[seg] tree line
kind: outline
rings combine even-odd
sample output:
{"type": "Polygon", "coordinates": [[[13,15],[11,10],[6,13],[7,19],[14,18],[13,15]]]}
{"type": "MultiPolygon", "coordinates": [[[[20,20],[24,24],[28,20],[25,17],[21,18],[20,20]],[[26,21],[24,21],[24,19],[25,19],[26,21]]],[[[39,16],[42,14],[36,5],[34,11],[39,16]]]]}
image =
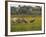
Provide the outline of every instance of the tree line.
{"type": "Polygon", "coordinates": [[[31,7],[33,6],[27,6],[23,5],[25,6],[18,5],[18,7],[11,7],[11,15],[41,15],[41,7],[39,6],[31,7]]]}

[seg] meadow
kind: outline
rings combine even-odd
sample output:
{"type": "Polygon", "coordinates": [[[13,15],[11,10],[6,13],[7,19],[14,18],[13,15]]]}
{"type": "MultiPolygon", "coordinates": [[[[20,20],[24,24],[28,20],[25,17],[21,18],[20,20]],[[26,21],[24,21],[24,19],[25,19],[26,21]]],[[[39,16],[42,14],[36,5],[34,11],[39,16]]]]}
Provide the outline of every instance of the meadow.
{"type": "Polygon", "coordinates": [[[42,24],[42,15],[41,17],[42,13],[42,7],[38,6],[32,7],[34,6],[28,5],[29,6],[23,5],[18,5],[18,7],[14,6],[16,7],[12,6],[14,7],[11,7],[11,18],[10,16],[11,20],[11,32],[15,32],[28,31],[38,31],[42,30],[42,26],[41,28],[42,24]]]}
{"type": "MultiPolygon", "coordinates": [[[[41,30],[42,22],[42,17],[40,16],[35,16],[35,21],[31,23],[23,23],[25,24],[21,23],[13,23],[15,22],[11,21],[11,32],[15,32],[26,31],[37,31],[41,30]]],[[[16,17],[21,18],[19,17],[23,18],[27,18],[28,20],[32,19],[32,16],[13,16],[10,18],[16,17]]]]}

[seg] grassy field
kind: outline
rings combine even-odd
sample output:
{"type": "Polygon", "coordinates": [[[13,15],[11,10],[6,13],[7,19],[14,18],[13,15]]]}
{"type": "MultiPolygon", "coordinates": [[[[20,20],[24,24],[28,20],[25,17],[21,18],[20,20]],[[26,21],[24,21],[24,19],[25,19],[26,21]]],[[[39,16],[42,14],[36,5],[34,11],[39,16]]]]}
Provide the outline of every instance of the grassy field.
{"type": "MultiPolygon", "coordinates": [[[[11,21],[12,22],[11,25],[11,32],[15,32],[24,31],[37,31],[41,30],[41,25],[42,21],[41,20],[41,16],[35,16],[35,21],[32,23],[24,23],[26,24],[20,23],[14,23],[11,21]]],[[[26,18],[30,20],[31,18],[32,20],[32,16],[27,16],[23,17],[26,18]]],[[[20,18],[22,16],[17,16],[16,17],[20,18]]],[[[12,16],[11,18],[13,18],[12,16]]],[[[14,17],[15,17],[15,16],[14,16],[14,17]]]]}

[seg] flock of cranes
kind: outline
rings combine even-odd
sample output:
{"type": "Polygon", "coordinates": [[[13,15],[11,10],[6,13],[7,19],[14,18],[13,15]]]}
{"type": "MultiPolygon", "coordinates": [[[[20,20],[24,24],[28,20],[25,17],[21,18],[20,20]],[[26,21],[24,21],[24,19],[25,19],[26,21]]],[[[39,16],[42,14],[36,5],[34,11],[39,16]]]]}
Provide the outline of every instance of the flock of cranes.
{"type": "Polygon", "coordinates": [[[15,23],[33,23],[35,20],[35,18],[33,18],[29,20],[25,18],[12,18],[11,21],[13,21],[15,23]]]}

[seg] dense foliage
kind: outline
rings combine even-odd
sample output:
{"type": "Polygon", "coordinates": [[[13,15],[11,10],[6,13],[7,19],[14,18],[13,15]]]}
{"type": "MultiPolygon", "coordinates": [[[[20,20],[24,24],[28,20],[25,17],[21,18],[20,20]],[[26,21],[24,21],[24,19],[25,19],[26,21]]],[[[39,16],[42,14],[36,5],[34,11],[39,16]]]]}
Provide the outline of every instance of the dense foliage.
{"type": "Polygon", "coordinates": [[[26,5],[22,6],[20,5],[17,7],[11,7],[11,14],[14,15],[41,15],[41,7],[39,6],[31,7],[33,6],[24,6],[26,5]]]}

